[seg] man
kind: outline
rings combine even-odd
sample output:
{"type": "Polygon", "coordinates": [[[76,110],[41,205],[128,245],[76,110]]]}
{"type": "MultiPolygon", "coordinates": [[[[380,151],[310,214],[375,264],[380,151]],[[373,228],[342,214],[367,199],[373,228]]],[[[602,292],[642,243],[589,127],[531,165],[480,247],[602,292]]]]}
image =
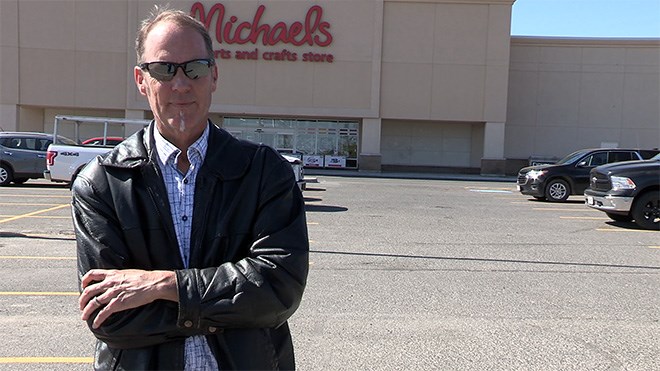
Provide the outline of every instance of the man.
{"type": "Polygon", "coordinates": [[[73,184],[73,213],[78,249],[78,268],[81,286],[80,310],[97,340],[95,369],[184,369],[188,370],[239,369],[295,369],[292,341],[286,321],[300,304],[308,271],[308,241],[303,200],[289,164],[271,148],[236,139],[209,121],[208,112],[218,76],[210,37],[202,24],[180,11],[164,10],[144,21],[136,39],[138,66],[133,70],[138,91],[147,98],[154,115],[151,125],[132,136],[84,169],[73,184]]]}

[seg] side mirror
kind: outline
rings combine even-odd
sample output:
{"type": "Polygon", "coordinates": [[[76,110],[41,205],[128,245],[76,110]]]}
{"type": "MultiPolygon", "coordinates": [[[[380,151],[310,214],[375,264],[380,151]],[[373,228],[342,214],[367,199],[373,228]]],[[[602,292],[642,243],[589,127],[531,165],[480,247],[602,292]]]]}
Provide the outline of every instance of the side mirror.
{"type": "Polygon", "coordinates": [[[580,161],[577,165],[577,167],[585,167],[587,166],[587,162],[585,161],[580,161]]]}

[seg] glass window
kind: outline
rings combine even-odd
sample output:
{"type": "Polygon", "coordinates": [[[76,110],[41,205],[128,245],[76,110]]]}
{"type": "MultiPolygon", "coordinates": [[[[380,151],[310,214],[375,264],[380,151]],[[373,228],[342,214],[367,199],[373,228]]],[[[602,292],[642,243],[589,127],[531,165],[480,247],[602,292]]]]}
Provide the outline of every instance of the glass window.
{"type": "Polygon", "coordinates": [[[609,155],[609,163],[616,162],[625,161],[629,161],[633,159],[636,159],[636,157],[633,157],[633,153],[628,151],[611,151],[609,155]]]}

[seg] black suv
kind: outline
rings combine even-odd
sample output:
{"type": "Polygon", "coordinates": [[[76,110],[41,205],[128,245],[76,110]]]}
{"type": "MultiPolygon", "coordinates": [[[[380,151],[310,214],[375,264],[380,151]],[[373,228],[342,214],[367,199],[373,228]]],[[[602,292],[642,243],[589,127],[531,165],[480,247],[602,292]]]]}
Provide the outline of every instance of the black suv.
{"type": "Polygon", "coordinates": [[[597,166],[616,162],[648,159],[658,154],[660,150],[618,149],[599,148],[601,149],[584,149],[573,152],[554,164],[531,166],[523,168],[519,171],[517,181],[517,188],[524,195],[529,195],[541,200],[556,202],[565,202],[570,195],[583,195],[584,190],[589,186],[589,171],[597,166]]]}
{"type": "MultiPolygon", "coordinates": [[[[16,184],[21,184],[32,178],[43,178],[43,172],[46,168],[46,154],[48,145],[52,143],[53,134],[26,132],[0,132],[0,186],[7,185],[12,182],[16,184]]],[[[58,136],[60,142],[75,145],[76,143],[72,140],[64,137],[58,136]]]]}

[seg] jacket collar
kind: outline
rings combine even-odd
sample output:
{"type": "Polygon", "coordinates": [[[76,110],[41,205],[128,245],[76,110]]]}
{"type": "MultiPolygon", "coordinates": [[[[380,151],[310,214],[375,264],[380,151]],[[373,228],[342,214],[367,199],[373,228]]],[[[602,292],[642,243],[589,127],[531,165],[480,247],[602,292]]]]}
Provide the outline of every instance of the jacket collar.
{"type": "MultiPolygon", "coordinates": [[[[247,170],[251,161],[249,156],[241,142],[223,129],[218,127],[209,120],[210,127],[208,149],[204,163],[200,171],[207,171],[218,176],[225,181],[241,177],[247,170]]],[[[157,163],[157,156],[153,134],[156,122],[152,121],[149,126],[137,132],[118,145],[102,159],[101,165],[110,167],[123,168],[135,168],[147,165],[151,163],[157,163]]]]}

